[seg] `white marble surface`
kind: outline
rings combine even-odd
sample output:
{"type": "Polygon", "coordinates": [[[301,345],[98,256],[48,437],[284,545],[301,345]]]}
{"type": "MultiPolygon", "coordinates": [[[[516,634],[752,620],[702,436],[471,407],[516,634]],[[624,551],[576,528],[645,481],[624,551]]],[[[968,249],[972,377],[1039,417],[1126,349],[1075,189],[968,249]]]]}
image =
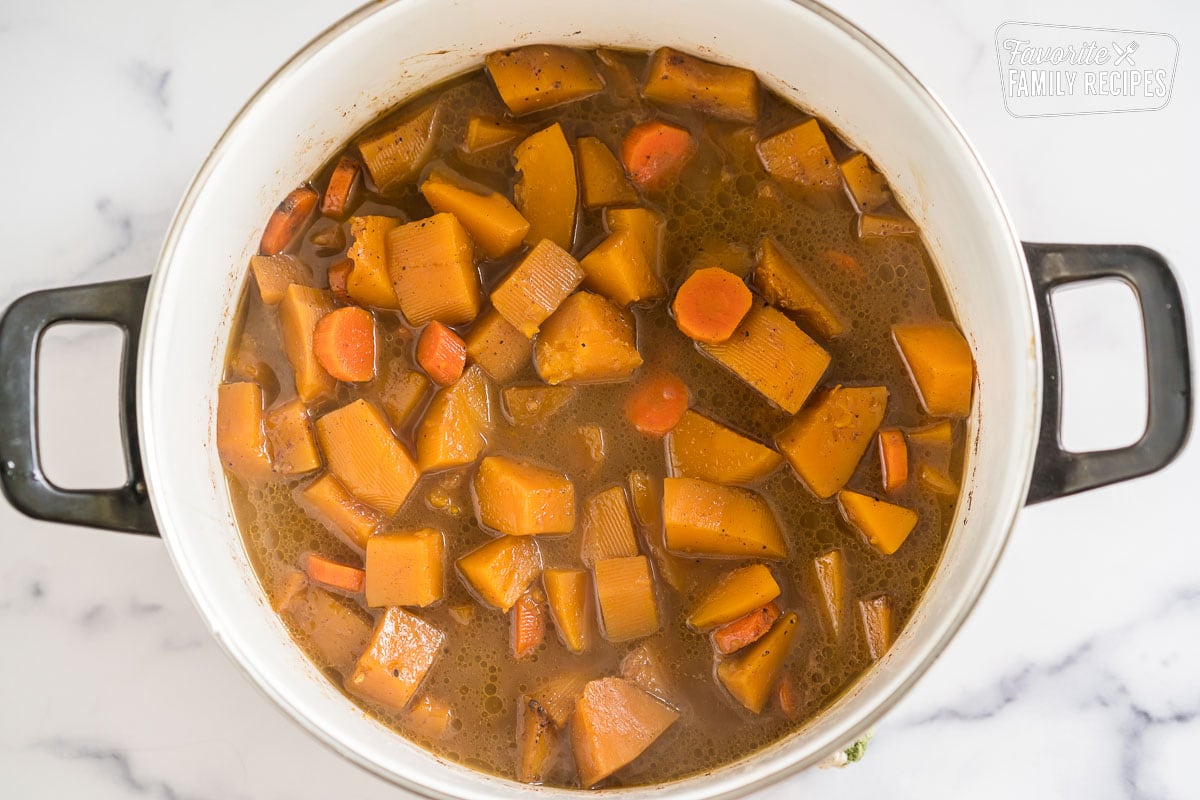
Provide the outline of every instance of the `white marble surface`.
{"type": "MultiPolygon", "coordinates": [[[[1001,568],[970,622],[923,681],[882,724],[865,762],[842,771],[813,771],[763,793],[760,797],[1180,799],[1200,797],[1194,754],[1200,749],[1200,530],[1189,501],[1200,478],[1200,446],[1193,446],[1169,469],[1155,476],[1028,510],[1022,515],[1001,568]]],[[[7,798],[383,798],[403,795],[318,745],[258,693],[215,645],[185,595],[159,541],[30,521],[0,501],[0,796],[7,798]]],[[[44,1],[0,4],[0,151],[6,155],[0,194],[0,307],[32,289],[144,274],[150,269],[174,206],[211,143],[250,93],[294,50],[353,6],[356,0],[212,0],[206,3],[44,1]]],[[[1200,128],[1200,71],[1190,49],[1200,42],[1200,6],[1179,0],[979,2],[844,0],[834,3],[897,54],[946,101],[987,161],[1026,240],[1148,243],[1166,254],[1194,295],[1200,293],[1200,249],[1196,235],[1196,130],[1200,128]],[[1003,110],[991,40],[997,24],[1011,19],[1170,32],[1183,44],[1174,97],[1167,109],[1149,114],[1014,120],[1003,110]]],[[[1068,416],[1072,442],[1113,444],[1137,436],[1142,412],[1134,318],[1119,291],[1078,292],[1064,303],[1063,327],[1070,348],[1068,416]]],[[[77,332],[57,338],[46,371],[47,448],[57,475],[73,485],[116,481],[112,356],[114,337],[77,332]]]]}

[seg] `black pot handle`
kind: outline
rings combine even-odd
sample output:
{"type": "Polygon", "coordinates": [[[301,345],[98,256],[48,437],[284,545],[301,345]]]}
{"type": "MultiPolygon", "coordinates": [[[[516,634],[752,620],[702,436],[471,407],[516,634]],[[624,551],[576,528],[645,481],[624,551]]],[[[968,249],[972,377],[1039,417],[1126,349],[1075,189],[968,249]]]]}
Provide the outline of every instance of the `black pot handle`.
{"type": "Polygon", "coordinates": [[[9,307],[0,323],[0,477],[5,495],[19,511],[39,519],[127,532],[158,535],[157,527],[146,492],[137,435],[135,396],[136,357],[149,276],[114,282],[41,291],[21,297],[9,307]],[[122,438],[129,482],[113,490],[64,490],[54,485],[44,474],[39,454],[36,404],[37,362],[42,336],[49,327],[58,322],[97,322],[118,325],[125,333],[121,378],[122,438]]]}
{"type": "Polygon", "coordinates": [[[1179,284],[1163,255],[1144,247],[1111,245],[1072,245],[1025,243],[1024,247],[1035,294],[1043,343],[1044,393],[1040,434],[1027,505],[1151,473],[1169,464],[1186,443],[1190,430],[1192,407],[1190,361],[1185,310],[1179,284]],[[1064,284],[1104,278],[1121,279],[1132,288],[1139,302],[1146,344],[1148,411],[1146,430],[1140,439],[1130,446],[1109,450],[1077,453],[1064,450],[1061,443],[1061,386],[1059,346],[1050,301],[1051,290],[1064,284]]]}

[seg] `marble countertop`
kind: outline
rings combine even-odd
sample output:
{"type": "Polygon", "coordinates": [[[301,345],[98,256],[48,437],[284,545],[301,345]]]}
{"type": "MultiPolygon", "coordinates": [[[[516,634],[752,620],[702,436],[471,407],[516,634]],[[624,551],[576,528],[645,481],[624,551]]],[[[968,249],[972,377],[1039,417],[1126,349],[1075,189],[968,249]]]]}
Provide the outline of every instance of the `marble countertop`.
{"type": "MultiPolygon", "coordinates": [[[[1200,797],[1200,634],[1200,526],[1184,499],[1200,482],[1200,446],[1192,445],[1172,467],[1151,477],[1031,508],[1022,514],[1001,567],[970,621],[921,683],[881,724],[865,761],[845,769],[811,771],[757,797],[1175,799],[1200,797]]],[[[32,521],[0,502],[0,795],[7,798],[192,799],[394,797],[405,794],[351,765],[313,740],[253,687],[210,638],[158,541],[32,521]]],[[[151,269],[171,214],[195,168],[243,101],[293,51],[355,5],[358,0],[162,3],[145,0],[49,0],[0,6],[0,151],[7,154],[0,197],[0,308],[29,290],[145,274],[151,269]]],[[[1200,37],[1200,6],[1178,2],[1020,0],[983,2],[838,0],[834,4],[894,52],[943,99],[985,158],[1025,240],[1144,243],[1164,252],[1194,296],[1200,293],[1200,240],[1196,235],[1196,132],[1200,127],[1200,72],[1188,51],[1200,37]],[[1008,115],[1002,102],[992,36],[998,24],[1012,19],[1171,33],[1182,45],[1173,99],[1164,110],[1137,114],[1021,119],[1008,115]]],[[[1127,291],[1111,286],[1063,293],[1059,306],[1067,357],[1067,437],[1077,447],[1119,444],[1137,438],[1144,410],[1137,318],[1127,291]]],[[[73,487],[119,483],[114,366],[118,337],[91,329],[69,329],[46,344],[42,402],[46,455],[52,476],[73,487]]]]}

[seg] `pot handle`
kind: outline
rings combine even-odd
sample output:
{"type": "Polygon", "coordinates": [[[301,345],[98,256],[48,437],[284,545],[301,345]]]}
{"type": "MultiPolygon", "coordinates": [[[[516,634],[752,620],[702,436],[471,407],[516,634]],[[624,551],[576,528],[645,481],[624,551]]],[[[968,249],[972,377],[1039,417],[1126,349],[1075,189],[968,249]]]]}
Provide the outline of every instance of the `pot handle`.
{"type": "Polygon", "coordinates": [[[48,290],[27,294],[11,304],[0,323],[0,477],[5,495],[15,508],[34,518],[126,532],[157,535],[157,527],[147,495],[137,437],[135,393],[136,357],[149,276],[120,281],[48,290]],[[42,336],[49,327],[60,322],[97,322],[114,324],[125,331],[121,374],[122,439],[129,482],[112,490],[67,490],[57,487],[45,476],[39,455],[36,400],[37,362],[42,336]]]}
{"type": "Polygon", "coordinates": [[[1033,284],[1043,343],[1044,394],[1040,433],[1031,484],[1026,503],[1032,504],[1155,472],[1170,463],[1185,444],[1190,430],[1192,408],[1190,362],[1185,310],[1179,285],[1165,257],[1149,248],[1126,245],[1075,245],[1023,243],[1033,284]],[[1128,447],[1092,452],[1069,452],[1061,446],[1061,385],[1059,345],[1050,300],[1051,290],[1068,283],[1115,277],[1131,287],[1140,305],[1146,349],[1148,401],[1147,427],[1139,440],[1128,447]]]}

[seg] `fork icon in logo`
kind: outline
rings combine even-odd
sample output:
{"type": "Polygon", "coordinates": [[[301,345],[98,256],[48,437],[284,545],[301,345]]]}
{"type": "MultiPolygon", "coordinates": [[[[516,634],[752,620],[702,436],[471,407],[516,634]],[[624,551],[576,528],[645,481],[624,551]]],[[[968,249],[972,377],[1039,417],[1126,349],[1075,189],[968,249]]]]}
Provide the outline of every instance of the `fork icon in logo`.
{"type": "Polygon", "coordinates": [[[1136,66],[1132,56],[1138,50],[1139,46],[1137,42],[1131,40],[1128,45],[1123,47],[1115,42],[1111,43],[1117,56],[1113,63],[1113,67],[1118,67],[1127,61],[1130,66],[1136,66]]]}

